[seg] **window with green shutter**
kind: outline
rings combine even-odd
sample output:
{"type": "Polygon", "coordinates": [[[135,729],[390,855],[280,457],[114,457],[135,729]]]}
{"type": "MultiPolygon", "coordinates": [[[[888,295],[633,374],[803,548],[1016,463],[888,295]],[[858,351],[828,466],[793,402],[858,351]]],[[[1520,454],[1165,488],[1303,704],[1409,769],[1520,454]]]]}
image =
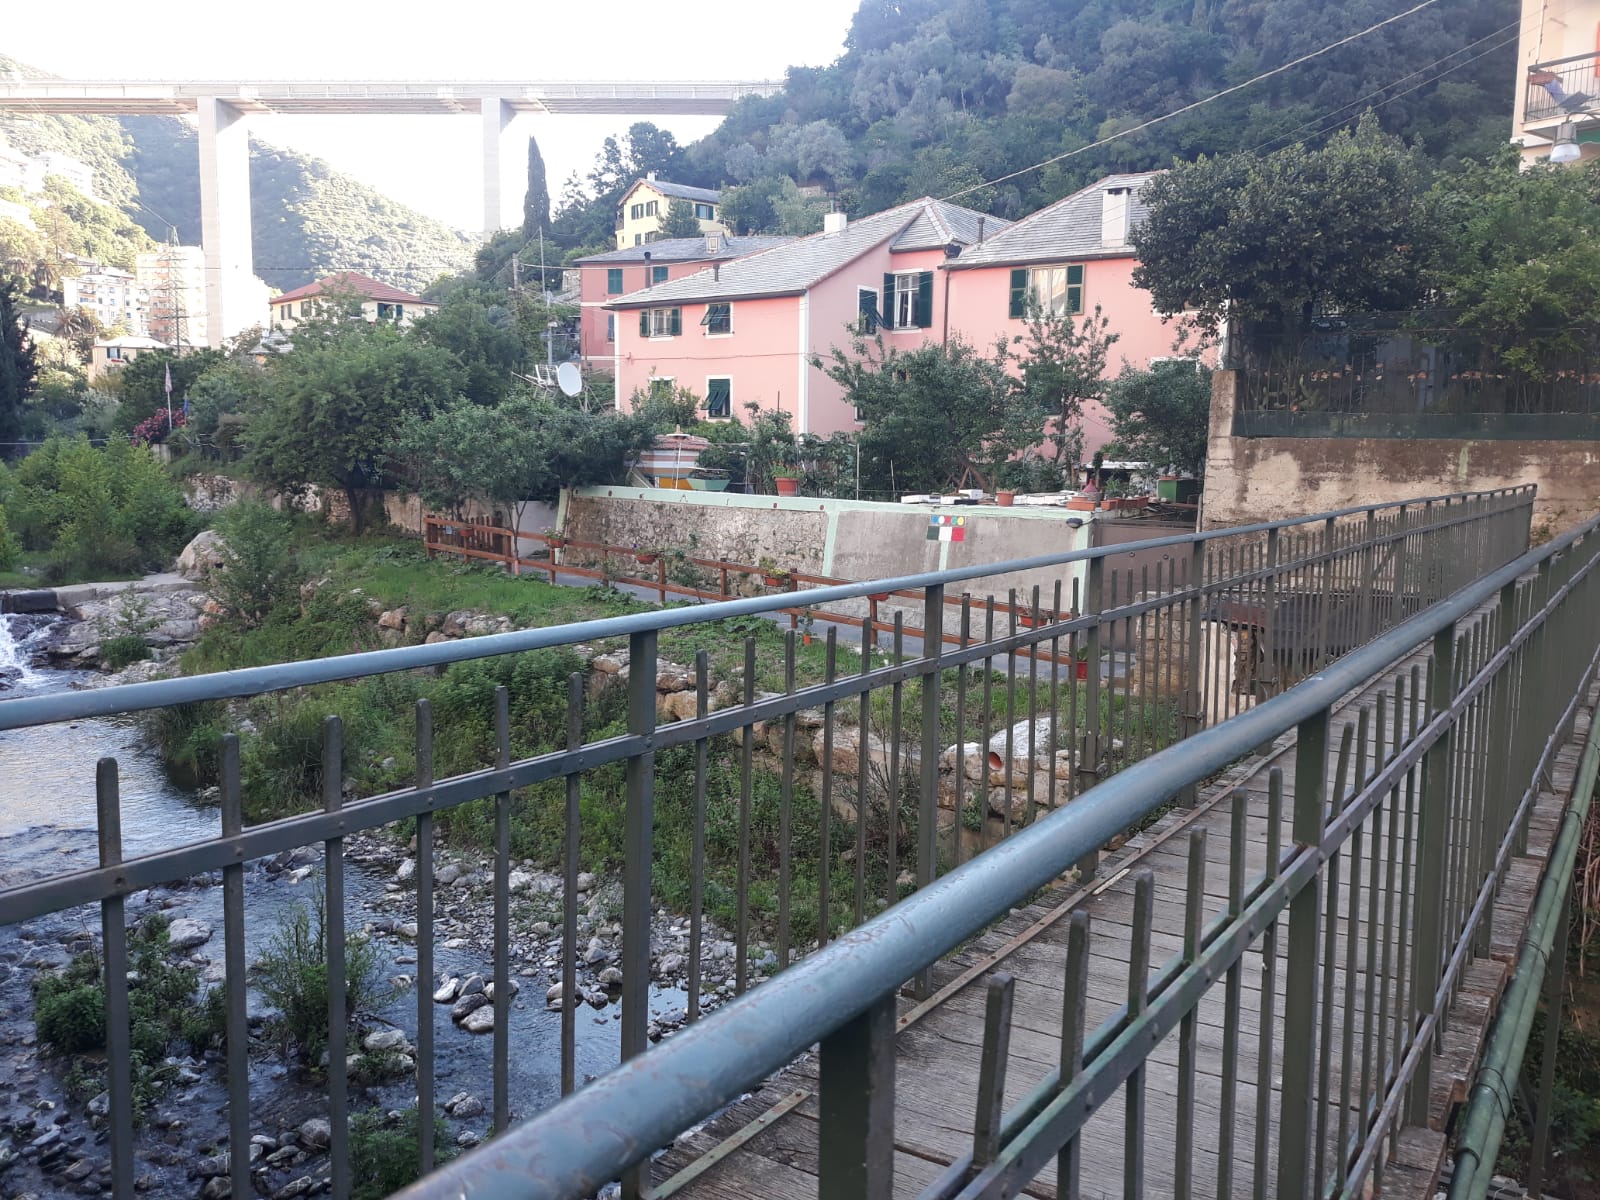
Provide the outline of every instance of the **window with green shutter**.
{"type": "Polygon", "coordinates": [[[1084,264],[1072,264],[1012,270],[1011,275],[1009,313],[1014,317],[1031,317],[1035,311],[1042,317],[1077,316],[1084,311],[1084,264]]]}
{"type": "Polygon", "coordinates": [[[658,308],[641,310],[640,323],[640,333],[643,338],[661,338],[681,335],[681,308],[658,308]]]}
{"type": "Polygon", "coordinates": [[[707,414],[709,419],[728,419],[731,415],[731,377],[708,377],[706,405],[707,414]]]}
{"type": "Polygon", "coordinates": [[[615,295],[623,293],[623,268],[607,268],[607,294],[615,295]]]}
{"type": "Polygon", "coordinates": [[[651,281],[652,285],[666,282],[668,279],[668,267],[659,265],[651,267],[651,281]]]}
{"type": "Polygon", "coordinates": [[[884,329],[892,330],[895,326],[894,316],[895,312],[894,300],[896,276],[892,273],[886,273],[883,277],[882,306],[880,310],[881,324],[884,329]]]}
{"type": "Polygon", "coordinates": [[[714,303],[708,305],[700,323],[704,326],[708,335],[725,335],[731,333],[731,303],[714,303]]]}
{"type": "Polygon", "coordinates": [[[932,326],[933,286],[933,272],[925,271],[885,275],[885,298],[882,313],[884,327],[892,329],[926,329],[932,326]]]}

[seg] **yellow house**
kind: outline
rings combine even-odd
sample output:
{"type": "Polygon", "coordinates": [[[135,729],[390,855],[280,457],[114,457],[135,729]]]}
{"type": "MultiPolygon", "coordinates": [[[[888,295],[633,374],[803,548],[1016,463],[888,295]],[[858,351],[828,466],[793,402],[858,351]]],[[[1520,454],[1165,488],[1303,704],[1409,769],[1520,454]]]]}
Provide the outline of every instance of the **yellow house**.
{"type": "Polygon", "coordinates": [[[172,349],[165,343],[149,337],[129,335],[95,341],[92,346],[88,374],[88,378],[91,383],[121,368],[144,353],[151,351],[172,349]]]}
{"type": "Polygon", "coordinates": [[[622,249],[654,241],[658,236],[672,200],[681,200],[692,205],[701,233],[728,233],[727,227],[721,222],[720,191],[657,180],[653,173],[631,185],[619,204],[616,223],[616,249],[622,249]]]}
{"type": "Polygon", "coordinates": [[[1600,0],[1522,0],[1517,74],[1511,142],[1520,146],[1526,162],[1548,157],[1554,162],[1573,162],[1600,156],[1600,0]]]}

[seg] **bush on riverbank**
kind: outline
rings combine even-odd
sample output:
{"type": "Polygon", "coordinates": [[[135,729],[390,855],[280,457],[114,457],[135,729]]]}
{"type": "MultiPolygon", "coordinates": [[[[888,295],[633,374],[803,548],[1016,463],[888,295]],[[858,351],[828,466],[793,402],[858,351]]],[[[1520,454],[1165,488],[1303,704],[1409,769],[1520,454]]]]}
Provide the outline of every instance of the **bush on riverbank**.
{"type": "MultiPolygon", "coordinates": [[[[143,1110],[170,1082],[174,1071],[164,1061],[175,1042],[194,1054],[221,1044],[225,1036],[223,989],[213,987],[197,997],[198,970],[172,962],[167,919],[153,914],[129,935],[129,990],[130,1034],[136,1109],[143,1110]]],[[[106,993],[103,961],[96,950],[78,954],[62,970],[42,973],[34,982],[35,1023],[41,1045],[61,1055],[102,1054],[106,1045],[106,993]]],[[[103,1067],[80,1064],[76,1071],[82,1100],[103,1089],[103,1067]]]]}
{"type": "MultiPolygon", "coordinates": [[[[351,1121],[350,1164],[353,1180],[352,1200],[380,1200],[419,1179],[420,1118],[418,1108],[414,1105],[398,1114],[398,1120],[376,1108],[354,1114],[351,1121]]],[[[443,1118],[435,1116],[433,1133],[435,1164],[441,1164],[455,1157],[456,1151],[448,1138],[448,1126],[443,1118]]]]}
{"type": "MultiPolygon", "coordinates": [[[[296,903],[282,919],[255,966],[258,987],[264,998],[278,1010],[277,1027],[283,1047],[296,1046],[304,1059],[315,1064],[327,1045],[329,1005],[325,899],[322,890],[315,889],[311,908],[296,903]]],[[[362,935],[348,936],[345,948],[345,1002],[347,1023],[375,1005],[380,977],[379,949],[362,935]]]]}
{"type": "Polygon", "coordinates": [[[163,568],[202,525],[201,518],[187,507],[182,490],[148,449],[117,440],[97,448],[82,436],[71,440],[55,438],[12,468],[0,467],[0,499],[9,525],[24,550],[48,552],[44,582],[59,583],[71,578],[117,578],[163,568]]]}

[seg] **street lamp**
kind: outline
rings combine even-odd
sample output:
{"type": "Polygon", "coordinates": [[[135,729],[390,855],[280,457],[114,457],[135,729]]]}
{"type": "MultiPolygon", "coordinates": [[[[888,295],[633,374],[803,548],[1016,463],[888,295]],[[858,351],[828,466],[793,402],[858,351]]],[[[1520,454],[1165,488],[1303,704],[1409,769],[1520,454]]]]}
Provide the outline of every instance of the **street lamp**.
{"type": "Polygon", "coordinates": [[[1575,122],[1569,120],[1561,122],[1556,133],[1555,142],[1548,159],[1553,163],[1562,164],[1578,161],[1581,157],[1581,151],[1577,141],[1577,131],[1575,122]]]}

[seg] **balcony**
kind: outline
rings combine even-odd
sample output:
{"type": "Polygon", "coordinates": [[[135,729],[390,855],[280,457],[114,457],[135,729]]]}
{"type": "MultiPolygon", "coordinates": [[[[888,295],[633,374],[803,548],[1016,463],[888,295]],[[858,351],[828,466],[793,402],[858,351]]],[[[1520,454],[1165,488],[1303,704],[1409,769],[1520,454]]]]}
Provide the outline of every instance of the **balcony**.
{"type": "Polygon", "coordinates": [[[1526,84],[1524,125],[1556,124],[1564,120],[1586,121],[1600,119],[1600,55],[1593,52],[1534,65],[1529,68],[1526,84]]]}

